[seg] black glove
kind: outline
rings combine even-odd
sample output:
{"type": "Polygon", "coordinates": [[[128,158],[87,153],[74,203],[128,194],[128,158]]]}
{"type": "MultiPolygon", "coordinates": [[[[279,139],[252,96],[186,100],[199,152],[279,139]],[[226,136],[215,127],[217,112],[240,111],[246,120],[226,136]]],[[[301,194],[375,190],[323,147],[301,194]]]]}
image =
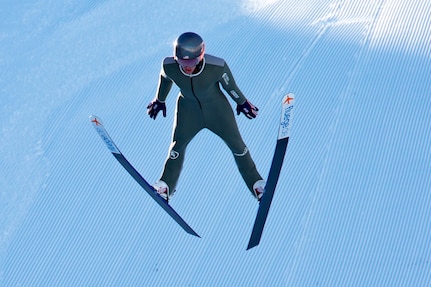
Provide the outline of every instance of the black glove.
{"type": "Polygon", "coordinates": [[[160,100],[154,99],[147,107],[147,112],[149,116],[155,120],[159,111],[163,110],[163,116],[166,117],[166,107],[165,103],[158,101],[160,100]]]}
{"type": "Polygon", "coordinates": [[[258,113],[258,108],[256,107],[247,100],[242,104],[237,106],[236,111],[237,109],[237,115],[240,115],[241,111],[247,118],[251,119],[256,117],[258,113]]]}

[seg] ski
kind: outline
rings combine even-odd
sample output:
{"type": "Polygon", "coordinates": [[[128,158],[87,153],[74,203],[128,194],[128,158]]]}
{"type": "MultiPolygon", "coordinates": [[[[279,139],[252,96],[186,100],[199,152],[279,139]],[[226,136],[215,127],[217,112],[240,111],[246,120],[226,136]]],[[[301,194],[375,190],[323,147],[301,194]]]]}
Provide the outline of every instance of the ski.
{"type": "Polygon", "coordinates": [[[101,120],[96,116],[90,116],[90,120],[93,126],[99,135],[110,151],[117,160],[134,179],[174,220],[188,233],[195,236],[200,237],[183,219],[156,191],[141,175],[130,163],[120,151],[111,138],[104,127],[101,120]]]}
{"type": "Polygon", "coordinates": [[[293,114],[294,100],[294,94],[290,93],[283,97],[282,102],[282,110],[277,142],[265,189],[265,191],[261,199],[249,242],[247,249],[248,250],[258,245],[260,242],[264,227],[269,211],[276,187],[281,170],[290,135],[293,114]]]}

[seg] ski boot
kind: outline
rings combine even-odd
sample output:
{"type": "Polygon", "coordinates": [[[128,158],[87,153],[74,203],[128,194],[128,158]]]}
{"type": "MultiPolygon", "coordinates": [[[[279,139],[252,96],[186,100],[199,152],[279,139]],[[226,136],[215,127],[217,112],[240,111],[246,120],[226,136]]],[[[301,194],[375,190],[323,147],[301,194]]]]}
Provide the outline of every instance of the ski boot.
{"type": "Polygon", "coordinates": [[[253,186],[253,191],[255,196],[258,201],[260,201],[265,191],[265,187],[266,183],[264,180],[259,180],[255,182],[253,186]]]}
{"type": "Polygon", "coordinates": [[[160,180],[159,180],[154,183],[153,187],[157,192],[160,196],[168,202],[169,200],[169,187],[164,181],[160,180]]]}

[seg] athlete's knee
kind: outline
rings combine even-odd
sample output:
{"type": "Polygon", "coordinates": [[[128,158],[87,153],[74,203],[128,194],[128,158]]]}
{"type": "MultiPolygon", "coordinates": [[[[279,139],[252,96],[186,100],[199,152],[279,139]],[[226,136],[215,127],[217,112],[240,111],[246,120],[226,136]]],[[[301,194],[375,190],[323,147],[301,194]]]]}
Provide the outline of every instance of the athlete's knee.
{"type": "Polygon", "coordinates": [[[169,153],[169,159],[175,160],[180,156],[180,152],[177,151],[173,149],[171,149],[169,153]]]}
{"type": "Polygon", "coordinates": [[[175,160],[182,157],[184,155],[185,147],[186,149],[186,144],[179,144],[179,142],[177,141],[173,141],[169,149],[169,156],[168,158],[172,160],[175,160]]]}
{"type": "Polygon", "coordinates": [[[245,145],[244,149],[241,150],[243,151],[237,152],[233,152],[233,155],[236,157],[242,157],[248,154],[249,152],[248,148],[245,145]]]}

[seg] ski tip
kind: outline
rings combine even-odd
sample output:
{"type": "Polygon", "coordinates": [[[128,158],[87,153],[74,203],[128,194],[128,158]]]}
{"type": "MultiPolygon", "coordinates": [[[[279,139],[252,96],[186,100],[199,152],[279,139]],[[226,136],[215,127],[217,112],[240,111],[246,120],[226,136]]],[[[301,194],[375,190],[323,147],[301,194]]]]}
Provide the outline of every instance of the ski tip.
{"type": "Polygon", "coordinates": [[[287,138],[290,136],[290,132],[292,123],[293,111],[292,111],[295,104],[295,95],[292,93],[288,93],[283,97],[282,102],[282,110],[280,122],[278,140],[287,138]]]}
{"type": "Polygon", "coordinates": [[[103,124],[100,118],[94,115],[90,115],[89,118],[90,122],[95,126],[103,126],[103,124]]]}

